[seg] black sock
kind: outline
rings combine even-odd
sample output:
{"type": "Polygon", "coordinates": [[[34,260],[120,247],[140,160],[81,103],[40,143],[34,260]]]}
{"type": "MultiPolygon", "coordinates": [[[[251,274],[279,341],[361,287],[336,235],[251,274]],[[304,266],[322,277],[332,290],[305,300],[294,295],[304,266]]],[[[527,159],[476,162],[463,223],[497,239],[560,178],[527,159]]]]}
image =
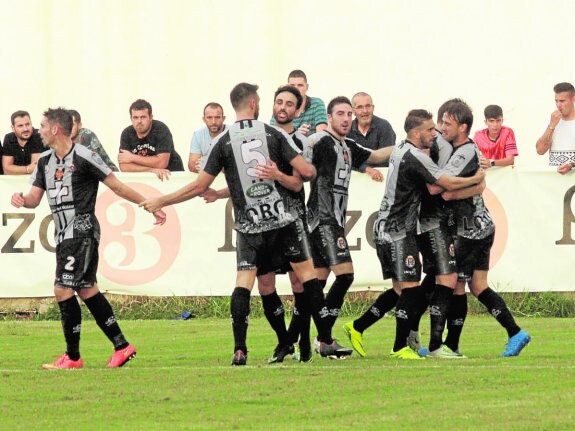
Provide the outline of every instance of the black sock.
{"type": "Polygon", "coordinates": [[[94,317],[99,327],[113,344],[115,350],[120,350],[128,346],[128,344],[117,322],[111,306],[105,296],[100,291],[96,295],[84,300],[84,302],[94,317]]]}
{"type": "Polygon", "coordinates": [[[507,331],[509,337],[516,335],[520,330],[519,326],[516,323],[511,313],[507,307],[504,301],[496,292],[489,288],[487,288],[478,296],[478,300],[488,309],[490,313],[507,331]]]}
{"type": "Polygon", "coordinates": [[[450,309],[447,318],[447,335],[444,342],[445,345],[455,352],[459,349],[459,342],[468,308],[467,305],[467,298],[466,293],[462,295],[453,295],[451,301],[450,309]]]}
{"type": "Polygon", "coordinates": [[[422,293],[419,296],[419,308],[416,315],[412,320],[411,331],[419,331],[419,325],[422,317],[425,312],[429,306],[430,300],[431,297],[435,288],[435,274],[432,272],[427,272],[421,284],[421,289],[422,293]]]}
{"type": "Polygon", "coordinates": [[[326,305],[329,312],[329,316],[328,321],[331,329],[340,313],[346,294],[354,279],[354,273],[350,273],[348,274],[341,274],[336,277],[326,297],[326,305]]]}
{"type": "Polygon", "coordinates": [[[410,321],[411,331],[419,332],[419,325],[422,317],[429,305],[429,300],[430,296],[428,291],[423,286],[416,290],[416,293],[413,298],[414,306],[413,316],[410,317],[410,321]]]}
{"type": "Polygon", "coordinates": [[[66,352],[70,358],[75,361],[80,359],[80,354],[79,349],[81,329],[81,321],[82,319],[80,306],[76,297],[74,296],[66,300],[58,303],[61,315],[61,322],[67,347],[66,352]]]}
{"type": "Polygon", "coordinates": [[[288,336],[285,321],[285,311],[281,300],[276,291],[272,293],[261,297],[262,303],[265,316],[277,337],[278,343],[283,345],[288,344],[288,336]]]}
{"type": "Polygon", "coordinates": [[[234,338],[234,351],[241,350],[247,354],[248,351],[246,341],[250,310],[250,290],[240,287],[236,287],[232,293],[230,306],[232,326],[234,338]]]}
{"type": "Polygon", "coordinates": [[[396,333],[393,351],[396,352],[407,346],[407,341],[411,328],[410,320],[417,310],[416,299],[422,293],[420,286],[412,288],[407,288],[403,289],[395,307],[396,309],[396,333]]]}
{"type": "Polygon", "coordinates": [[[303,282],[304,293],[307,299],[307,302],[310,308],[311,317],[313,318],[318,334],[318,340],[330,344],[333,340],[331,336],[331,327],[326,319],[330,316],[329,315],[326,305],[321,282],[316,278],[303,282]]]}
{"type": "Polygon", "coordinates": [[[399,298],[394,289],[389,289],[378,296],[378,297],[369,309],[361,316],[353,322],[354,329],[362,333],[369,327],[376,323],[379,320],[388,312],[394,308],[399,298]]]}
{"type": "Polygon", "coordinates": [[[306,337],[309,341],[310,321],[310,312],[304,292],[294,292],[294,298],[293,311],[288,330],[288,339],[291,344],[297,342],[301,335],[301,339],[306,337]]]}
{"type": "Polygon", "coordinates": [[[437,350],[441,345],[443,341],[443,333],[453,294],[453,288],[437,284],[430,301],[430,334],[429,351],[437,350]]]}

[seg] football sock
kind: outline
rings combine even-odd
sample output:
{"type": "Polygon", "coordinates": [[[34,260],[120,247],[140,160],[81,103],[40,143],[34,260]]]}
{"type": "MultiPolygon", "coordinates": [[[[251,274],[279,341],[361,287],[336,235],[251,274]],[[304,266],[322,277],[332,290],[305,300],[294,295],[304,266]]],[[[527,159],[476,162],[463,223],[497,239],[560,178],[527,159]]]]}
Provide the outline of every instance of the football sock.
{"type": "Polygon", "coordinates": [[[74,296],[66,300],[58,303],[61,315],[61,322],[67,347],[66,352],[70,358],[75,361],[81,358],[79,350],[81,327],[81,321],[82,319],[80,306],[76,297],[74,296]]]}
{"type": "Polygon", "coordinates": [[[278,343],[283,345],[288,344],[288,336],[285,321],[285,311],[281,300],[276,291],[273,292],[273,293],[261,296],[262,303],[265,316],[277,336],[278,343]]]}
{"type": "Polygon", "coordinates": [[[396,335],[393,350],[396,352],[407,346],[407,341],[411,328],[410,320],[413,316],[417,309],[415,304],[417,296],[421,294],[421,290],[420,286],[412,288],[407,288],[403,289],[401,294],[398,299],[396,306],[396,335]]]}
{"type": "Polygon", "coordinates": [[[467,302],[467,294],[461,295],[453,295],[451,299],[451,303],[447,318],[447,335],[443,343],[453,351],[457,351],[459,348],[459,343],[468,309],[467,302]]]}
{"type": "Polygon", "coordinates": [[[310,312],[304,292],[294,292],[294,298],[293,311],[288,330],[288,338],[290,343],[295,343],[302,334],[302,338],[307,336],[309,340],[310,320],[310,312]]]}
{"type": "Polygon", "coordinates": [[[111,306],[105,296],[100,291],[95,295],[83,301],[94,317],[96,322],[100,328],[112,343],[115,350],[120,350],[128,346],[128,344],[117,322],[111,306]]]}
{"type": "Polygon", "coordinates": [[[307,302],[310,308],[311,317],[313,318],[318,334],[318,340],[330,344],[333,340],[331,336],[331,326],[329,326],[327,319],[329,314],[326,305],[321,283],[316,277],[303,283],[304,293],[307,299],[307,302]]]}
{"type": "Polygon", "coordinates": [[[503,299],[494,291],[490,288],[486,288],[478,297],[478,300],[487,308],[490,313],[506,330],[509,337],[516,335],[520,330],[519,326],[516,323],[511,313],[507,307],[503,299]]]}
{"type": "Polygon", "coordinates": [[[374,324],[386,314],[389,311],[393,309],[397,303],[399,297],[394,289],[389,289],[378,296],[378,297],[369,309],[361,316],[353,322],[354,329],[362,333],[368,328],[374,324]]]}
{"type": "Polygon", "coordinates": [[[441,346],[443,339],[443,333],[453,294],[453,288],[437,284],[430,301],[430,334],[429,351],[437,350],[441,346]]]}
{"type": "Polygon", "coordinates": [[[328,320],[330,327],[333,327],[342,307],[346,294],[354,279],[354,273],[350,273],[348,274],[341,274],[336,277],[326,297],[326,305],[329,312],[328,320]]]}
{"type": "Polygon", "coordinates": [[[247,354],[247,346],[246,341],[250,310],[250,290],[240,287],[236,287],[231,296],[231,301],[230,305],[232,326],[235,346],[233,351],[240,350],[247,354]]]}

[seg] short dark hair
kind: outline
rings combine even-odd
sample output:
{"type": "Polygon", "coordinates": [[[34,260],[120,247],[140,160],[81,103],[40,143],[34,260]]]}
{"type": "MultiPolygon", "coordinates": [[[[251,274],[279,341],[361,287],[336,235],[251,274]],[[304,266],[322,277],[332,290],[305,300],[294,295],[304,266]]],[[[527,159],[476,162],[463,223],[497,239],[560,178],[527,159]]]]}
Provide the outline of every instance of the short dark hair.
{"type": "Polygon", "coordinates": [[[414,109],[409,111],[404,123],[404,130],[407,134],[412,130],[420,126],[425,122],[433,119],[433,115],[429,111],[422,109],[414,109]]]}
{"type": "Polygon", "coordinates": [[[210,102],[206,104],[203,110],[203,114],[205,117],[205,112],[207,108],[216,109],[220,109],[222,113],[222,117],[224,114],[223,108],[219,103],[215,102],[210,102]]]}
{"type": "Polygon", "coordinates": [[[438,110],[437,119],[438,122],[442,122],[443,116],[450,104],[454,103],[463,102],[461,99],[457,98],[453,98],[448,100],[441,105],[438,110]]]}
{"type": "Polygon", "coordinates": [[[347,97],[343,96],[337,96],[330,101],[327,107],[327,114],[331,115],[333,111],[335,105],[342,104],[348,104],[351,108],[352,104],[351,102],[347,97]]]}
{"type": "Polygon", "coordinates": [[[18,110],[11,115],[11,124],[14,125],[15,123],[15,119],[19,117],[23,117],[27,116],[30,117],[29,113],[26,111],[22,110],[18,110]]]}
{"type": "Polygon", "coordinates": [[[278,95],[279,94],[283,92],[288,92],[295,96],[297,100],[296,105],[296,110],[300,108],[303,102],[303,98],[300,93],[298,89],[294,87],[289,85],[284,85],[286,86],[282,86],[277,89],[274,95],[274,102],[278,95]]]}
{"type": "Polygon", "coordinates": [[[288,82],[290,78],[303,78],[306,83],[307,83],[307,77],[305,73],[301,70],[297,69],[291,71],[288,76],[288,82]]]}
{"type": "Polygon", "coordinates": [[[152,108],[151,104],[147,101],[143,99],[138,99],[131,104],[129,109],[130,117],[132,116],[132,111],[135,110],[142,110],[147,109],[150,116],[152,116],[152,108]]]}
{"type": "Polygon", "coordinates": [[[79,122],[77,123],[81,122],[81,117],[80,113],[76,110],[72,109],[67,110],[69,111],[69,112],[72,116],[74,121],[79,122]]]}
{"type": "Polygon", "coordinates": [[[488,105],[484,110],[484,115],[486,120],[489,119],[494,119],[501,118],[503,117],[503,113],[502,108],[498,105],[488,105]]]}
{"type": "Polygon", "coordinates": [[[563,82],[556,84],[553,89],[556,94],[564,92],[568,92],[572,95],[574,95],[575,93],[575,88],[571,83],[567,82],[563,82]]]}
{"type": "Polygon", "coordinates": [[[242,106],[251,96],[256,96],[259,86],[254,84],[243,83],[239,83],[234,87],[230,93],[230,101],[235,111],[242,106]]]}
{"type": "Polygon", "coordinates": [[[62,107],[59,107],[54,109],[50,108],[43,113],[44,117],[52,124],[58,124],[61,128],[64,135],[70,137],[73,125],[73,120],[72,116],[68,110],[62,107]]]}
{"type": "Polygon", "coordinates": [[[470,107],[463,100],[459,99],[448,105],[445,113],[457,121],[458,124],[463,124],[467,125],[466,135],[469,135],[473,124],[473,114],[470,107]]]}

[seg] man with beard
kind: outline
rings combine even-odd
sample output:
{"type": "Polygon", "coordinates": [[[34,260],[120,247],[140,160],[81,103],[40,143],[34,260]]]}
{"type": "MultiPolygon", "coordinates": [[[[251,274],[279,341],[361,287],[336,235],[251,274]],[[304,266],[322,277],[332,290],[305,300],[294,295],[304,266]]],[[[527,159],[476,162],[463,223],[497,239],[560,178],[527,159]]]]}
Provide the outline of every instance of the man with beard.
{"type": "Polygon", "coordinates": [[[206,126],[195,131],[193,134],[190,147],[190,153],[188,163],[188,168],[190,172],[199,173],[200,165],[201,158],[207,154],[212,141],[216,137],[228,127],[224,124],[225,118],[222,107],[219,103],[213,102],[209,102],[204,108],[202,119],[206,126]]]}
{"type": "Polygon", "coordinates": [[[123,130],[120,141],[120,151],[118,157],[119,165],[121,172],[152,172],[161,180],[167,178],[172,171],[184,171],[182,160],[175,149],[171,133],[169,129],[163,122],[153,119],[151,103],[139,98],[129,108],[132,125],[123,130]]]}
{"type": "Polygon", "coordinates": [[[339,314],[346,294],[354,279],[354,271],[351,257],[345,235],[345,227],[349,185],[352,168],[357,169],[365,163],[382,163],[388,160],[393,147],[383,148],[373,151],[359,145],[354,141],[346,137],[351,128],[352,118],[352,105],[347,97],[340,96],[331,100],[327,107],[328,119],[328,126],[326,130],[310,136],[310,143],[313,149],[312,163],[316,167],[317,175],[311,183],[310,195],[307,203],[308,213],[308,221],[313,249],[314,263],[319,278],[324,286],[331,270],[334,274],[336,279],[326,295],[326,304],[328,308],[330,328],[333,326],[339,314]]]}
{"type": "Polygon", "coordinates": [[[320,284],[316,276],[311,257],[311,252],[303,240],[305,236],[289,210],[285,187],[271,179],[267,167],[272,161],[281,174],[290,176],[294,170],[303,178],[315,177],[315,168],[304,160],[296,148],[280,131],[257,120],[259,112],[258,86],[241,82],[233,88],[230,94],[230,100],[238,120],[213,142],[200,172],[195,181],[170,194],[145,201],[141,204],[149,211],[156,211],[164,206],[185,201],[205,193],[218,174],[223,170],[234,208],[237,237],[236,247],[237,261],[236,286],[232,294],[230,307],[234,340],[234,353],[231,365],[240,366],[247,364],[247,333],[250,310],[250,294],[255,282],[257,271],[278,248],[286,258],[302,283],[312,309],[312,315],[319,333],[321,355],[327,357],[343,355],[342,349],[331,336],[331,327],[327,325],[325,301],[320,284]]]}
{"type": "Polygon", "coordinates": [[[16,111],[11,116],[12,132],[5,135],[2,159],[2,167],[5,175],[24,175],[32,173],[35,167],[40,154],[44,151],[40,136],[32,126],[29,113],[25,111],[16,111]]]}

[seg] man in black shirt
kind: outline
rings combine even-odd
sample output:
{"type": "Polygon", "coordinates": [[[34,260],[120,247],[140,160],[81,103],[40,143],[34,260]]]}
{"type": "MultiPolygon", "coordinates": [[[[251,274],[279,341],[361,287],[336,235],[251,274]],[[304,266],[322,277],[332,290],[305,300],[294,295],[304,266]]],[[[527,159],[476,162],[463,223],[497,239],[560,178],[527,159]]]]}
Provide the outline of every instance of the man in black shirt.
{"type": "Polygon", "coordinates": [[[147,171],[155,173],[162,180],[168,177],[170,172],[177,171],[184,171],[183,163],[180,156],[175,150],[171,133],[168,127],[162,122],[153,119],[151,103],[138,98],[129,108],[132,124],[122,131],[120,146],[120,153],[118,157],[120,170],[124,172],[143,172],[147,171]]]}
{"type": "Polygon", "coordinates": [[[38,157],[44,150],[39,134],[32,126],[29,114],[25,111],[16,111],[11,116],[12,132],[5,135],[3,152],[2,157],[2,167],[5,174],[10,175],[23,175],[32,173],[36,164],[38,157]]]}

